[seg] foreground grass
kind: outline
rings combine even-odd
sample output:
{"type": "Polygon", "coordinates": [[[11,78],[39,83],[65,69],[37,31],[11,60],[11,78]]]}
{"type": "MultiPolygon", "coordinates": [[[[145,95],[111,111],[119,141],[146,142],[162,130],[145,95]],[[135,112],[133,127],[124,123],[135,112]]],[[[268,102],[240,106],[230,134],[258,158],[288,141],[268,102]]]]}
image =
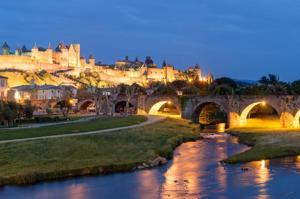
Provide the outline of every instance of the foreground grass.
{"type": "Polygon", "coordinates": [[[184,141],[189,141],[199,139],[199,135],[197,131],[197,126],[191,125],[186,120],[168,119],[167,120],[154,124],[137,128],[95,135],[89,135],[77,137],[56,138],[54,139],[30,141],[26,142],[4,144],[0,144],[0,185],[11,184],[20,184],[35,183],[40,181],[57,179],[74,176],[97,174],[103,174],[113,172],[131,171],[139,165],[147,163],[159,156],[171,158],[173,153],[174,148],[184,141]]]}
{"type": "Polygon", "coordinates": [[[5,129],[0,130],[0,140],[9,140],[27,138],[39,137],[57,135],[75,133],[86,132],[107,129],[121,127],[142,123],[148,119],[144,116],[134,116],[122,117],[102,117],[95,119],[83,122],[65,124],[61,124],[49,126],[40,127],[36,128],[16,129],[5,129]]]}
{"type": "Polygon", "coordinates": [[[300,129],[285,129],[277,127],[275,128],[271,128],[266,125],[263,127],[247,127],[230,129],[229,133],[239,138],[239,143],[248,145],[252,147],[251,149],[242,153],[233,156],[228,158],[225,162],[230,163],[236,163],[253,161],[258,160],[270,159],[291,156],[295,156],[300,155],[300,129]]]}

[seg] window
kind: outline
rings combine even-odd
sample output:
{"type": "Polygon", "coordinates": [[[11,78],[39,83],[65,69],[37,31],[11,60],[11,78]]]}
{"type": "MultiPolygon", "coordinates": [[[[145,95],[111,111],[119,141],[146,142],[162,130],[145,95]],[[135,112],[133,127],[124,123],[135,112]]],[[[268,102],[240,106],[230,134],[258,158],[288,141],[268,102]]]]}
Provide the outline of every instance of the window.
{"type": "Polygon", "coordinates": [[[0,83],[2,88],[3,87],[5,86],[5,80],[1,79],[0,83]]]}

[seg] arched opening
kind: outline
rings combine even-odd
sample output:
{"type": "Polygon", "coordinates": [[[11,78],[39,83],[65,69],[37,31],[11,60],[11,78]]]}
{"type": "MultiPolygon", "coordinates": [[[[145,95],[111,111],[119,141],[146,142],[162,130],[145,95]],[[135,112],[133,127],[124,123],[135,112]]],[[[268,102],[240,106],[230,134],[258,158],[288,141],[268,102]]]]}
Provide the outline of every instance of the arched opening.
{"type": "Polygon", "coordinates": [[[151,115],[163,115],[176,116],[180,115],[180,113],[178,109],[172,101],[161,101],[156,103],[150,108],[149,113],[151,115]]]}
{"type": "MultiPolygon", "coordinates": [[[[115,109],[115,113],[117,113],[121,114],[126,113],[126,101],[121,101],[117,103],[116,102],[115,109]]],[[[128,112],[129,114],[133,114],[134,112],[134,107],[130,102],[129,104],[129,108],[128,112]]]]}
{"type": "Polygon", "coordinates": [[[250,127],[268,127],[277,128],[281,127],[280,120],[280,116],[276,109],[269,104],[268,104],[264,101],[259,101],[261,102],[256,102],[249,105],[243,110],[240,116],[240,125],[250,127]]]}
{"type": "Polygon", "coordinates": [[[218,125],[219,127],[222,123],[223,128],[222,126],[223,129],[227,123],[227,114],[221,107],[221,106],[213,102],[207,102],[198,106],[193,113],[193,119],[192,117],[194,123],[200,123],[200,127],[202,128],[213,129],[219,128],[218,125]]]}
{"type": "Polygon", "coordinates": [[[95,112],[95,105],[94,101],[90,100],[84,102],[80,105],[79,110],[82,112],[95,112]]]}
{"type": "Polygon", "coordinates": [[[299,122],[300,118],[300,109],[296,114],[294,118],[294,127],[299,128],[300,124],[300,120],[299,122]]]}

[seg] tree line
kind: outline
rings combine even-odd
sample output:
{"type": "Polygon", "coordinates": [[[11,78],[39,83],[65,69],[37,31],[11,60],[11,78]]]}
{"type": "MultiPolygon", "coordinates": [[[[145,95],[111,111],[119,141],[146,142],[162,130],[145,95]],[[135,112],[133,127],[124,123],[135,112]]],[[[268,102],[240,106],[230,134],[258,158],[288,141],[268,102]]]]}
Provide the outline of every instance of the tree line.
{"type": "Polygon", "coordinates": [[[20,120],[25,119],[32,119],[34,110],[36,108],[31,104],[32,103],[28,100],[23,103],[25,104],[21,104],[11,101],[0,101],[0,122],[2,126],[11,127],[16,125],[20,120]]]}
{"type": "Polygon", "coordinates": [[[258,81],[249,82],[245,81],[238,81],[227,77],[223,77],[215,79],[211,84],[204,82],[194,80],[190,82],[183,80],[177,80],[171,83],[165,84],[157,83],[153,83],[153,88],[155,88],[155,93],[160,94],[175,94],[179,91],[184,95],[241,95],[300,95],[300,79],[292,82],[285,82],[280,80],[279,77],[273,74],[269,74],[260,78],[258,81]]]}

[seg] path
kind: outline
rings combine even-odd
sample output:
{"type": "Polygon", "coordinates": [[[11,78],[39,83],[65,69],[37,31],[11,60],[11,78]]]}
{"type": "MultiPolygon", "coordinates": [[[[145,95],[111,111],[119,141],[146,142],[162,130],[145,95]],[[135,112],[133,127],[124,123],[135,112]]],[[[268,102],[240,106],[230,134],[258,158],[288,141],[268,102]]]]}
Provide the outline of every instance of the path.
{"type": "Polygon", "coordinates": [[[55,138],[70,137],[80,136],[87,135],[99,134],[104,133],[122,130],[135,128],[144,126],[156,123],[162,121],[166,119],[166,117],[149,115],[148,117],[147,115],[147,121],[143,122],[139,124],[128,126],[102,130],[87,132],[78,133],[70,134],[55,135],[51,136],[47,136],[31,138],[27,138],[10,140],[6,140],[0,141],[0,144],[11,143],[21,142],[28,141],[38,140],[55,138]]]}
{"type": "Polygon", "coordinates": [[[85,122],[96,118],[98,116],[87,116],[82,118],[74,120],[64,121],[53,122],[43,123],[24,124],[24,126],[15,127],[7,128],[1,128],[1,130],[11,130],[22,129],[33,128],[37,128],[41,127],[57,125],[64,124],[69,124],[74,123],[85,122]]]}

